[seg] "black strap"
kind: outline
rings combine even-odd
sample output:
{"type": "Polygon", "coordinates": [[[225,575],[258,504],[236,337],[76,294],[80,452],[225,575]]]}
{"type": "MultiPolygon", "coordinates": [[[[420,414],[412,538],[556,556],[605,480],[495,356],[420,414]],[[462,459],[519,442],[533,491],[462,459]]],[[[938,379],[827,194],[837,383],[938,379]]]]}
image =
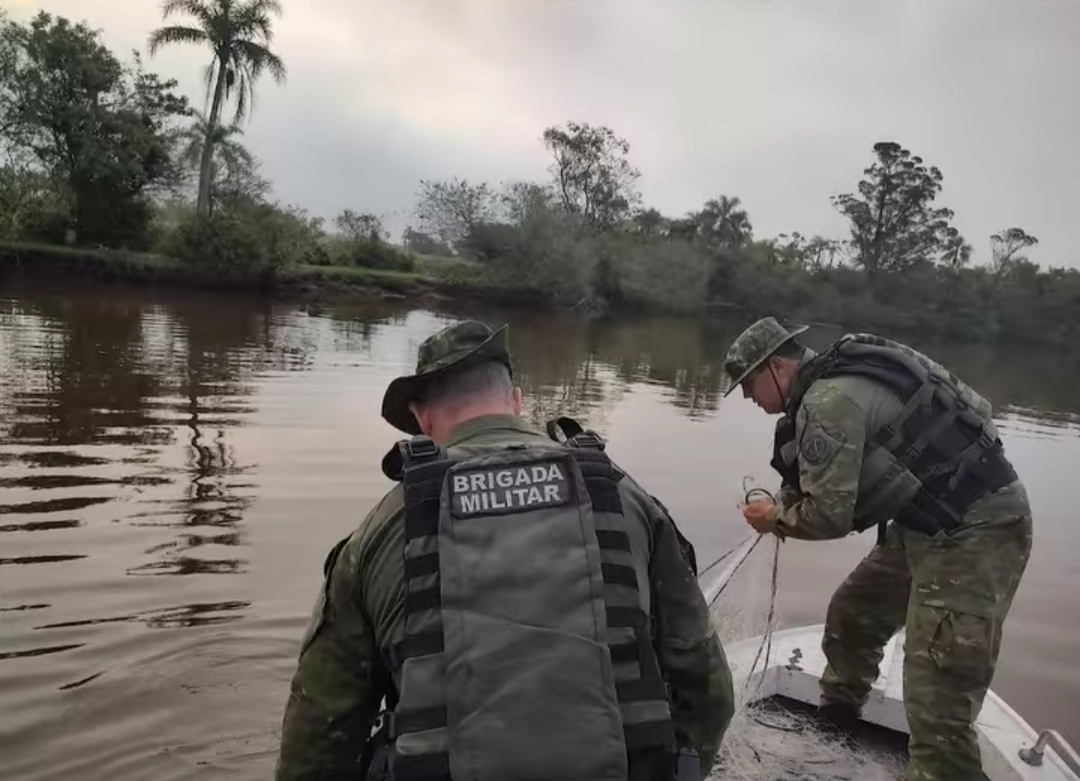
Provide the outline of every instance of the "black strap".
{"type": "MultiPolygon", "coordinates": [[[[906,467],[912,467],[931,443],[935,441],[951,427],[956,420],[958,412],[954,406],[939,414],[923,431],[898,457],[898,461],[906,467]]],[[[921,480],[925,479],[925,475],[921,474],[918,470],[913,470],[917,479],[921,480]]]]}
{"type": "Polygon", "coordinates": [[[359,763],[361,768],[367,768],[364,777],[365,781],[385,781],[389,776],[389,761],[391,750],[386,741],[386,729],[381,729],[372,739],[365,744],[359,763]]]}
{"type": "Polygon", "coordinates": [[[673,723],[669,720],[653,721],[624,725],[624,738],[628,750],[635,750],[662,745],[675,745],[676,741],[673,723]]]}
{"type": "Polygon", "coordinates": [[[610,656],[613,663],[621,663],[638,661],[640,652],[639,645],[636,640],[631,642],[613,644],[609,645],[610,656]]]}
{"type": "Polygon", "coordinates": [[[606,618],[608,627],[612,628],[627,627],[646,627],[648,623],[648,618],[644,612],[638,608],[614,607],[606,607],[606,618]]]}
{"type": "Polygon", "coordinates": [[[638,656],[641,678],[648,678],[661,679],[662,675],[658,659],[652,644],[652,638],[647,626],[634,627],[635,638],[638,649],[638,656]]]}
{"type": "Polygon", "coordinates": [[[985,462],[980,464],[981,469],[965,474],[954,487],[946,486],[942,493],[934,493],[933,486],[920,489],[910,503],[897,514],[895,521],[900,525],[932,536],[943,530],[950,531],[962,525],[964,516],[971,505],[984,496],[1008,485],[1017,479],[1016,473],[999,446],[984,452],[985,462]]]}
{"type": "Polygon", "coordinates": [[[407,579],[438,573],[439,571],[439,554],[437,551],[432,553],[424,554],[414,557],[406,557],[404,564],[404,574],[407,579]]]}
{"type": "Polygon", "coordinates": [[[444,459],[434,463],[424,464],[406,470],[404,480],[406,540],[411,540],[437,534],[438,526],[440,494],[444,478],[452,462],[444,459]]]}
{"type": "Polygon", "coordinates": [[[415,634],[407,637],[393,646],[387,653],[388,661],[391,667],[398,670],[406,659],[428,655],[436,653],[441,653],[444,649],[444,639],[442,629],[433,631],[415,634]]]}
{"type": "Polygon", "coordinates": [[[931,378],[920,387],[908,398],[899,412],[869,438],[876,445],[892,452],[902,443],[904,424],[920,409],[924,412],[928,412],[931,408],[938,384],[935,379],[931,378]]]}
{"type": "Polygon", "coordinates": [[[404,607],[407,612],[415,612],[430,609],[437,607],[441,604],[441,597],[439,585],[419,590],[406,593],[404,603],[404,607]]]}
{"type": "Polygon", "coordinates": [[[593,511],[597,513],[608,513],[621,515],[623,511],[621,499],[616,484],[606,480],[587,477],[585,481],[593,511]]]}
{"type": "Polygon", "coordinates": [[[626,703],[653,700],[667,700],[668,692],[663,680],[655,678],[643,678],[639,679],[616,682],[616,689],[617,697],[620,703],[626,703]]]}
{"type": "Polygon", "coordinates": [[[594,512],[603,513],[624,514],[618,486],[621,475],[606,454],[598,450],[574,449],[572,452],[585,483],[594,512]]]}
{"type": "Polygon", "coordinates": [[[429,437],[425,435],[416,435],[409,440],[402,440],[399,444],[403,458],[403,468],[406,470],[435,461],[445,456],[445,451],[429,437]]]}
{"type": "Polygon", "coordinates": [[[605,562],[601,564],[602,573],[604,582],[608,584],[625,586],[637,590],[638,588],[638,583],[636,570],[630,566],[605,562]]]}
{"type": "Polygon", "coordinates": [[[585,430],[567,439],[565,445],[576,450],[597,451],[603,451],[606,446],[602,438],[593,431],[585,430]]]}
{"type": "Polygon", "coordinates": [[[426,507],[422,505],[417,505],[415,510],[410,513],[411,508],[406,509],[406,541],[436,535],[438,531],[438,505],[437,500],[430,503],[435,507],[426,507]],[[427,510],[434,509],[434,513],[427,510]]]}
{"type": "Polygon", "coordinates": [[[394,740],[402,734],[441,728],[447,726],[447,709],[443,707],[428,708],[400,711],[388,714],[388,736],[390,740],[394,740]]]}
{"type": "Polygon", "coordinates": [[[596,534],[599,547],[604,550],[616,550],[628,552],[632,552],[629,535],[625,531],[611,530],[597,530],[596,534]]]}

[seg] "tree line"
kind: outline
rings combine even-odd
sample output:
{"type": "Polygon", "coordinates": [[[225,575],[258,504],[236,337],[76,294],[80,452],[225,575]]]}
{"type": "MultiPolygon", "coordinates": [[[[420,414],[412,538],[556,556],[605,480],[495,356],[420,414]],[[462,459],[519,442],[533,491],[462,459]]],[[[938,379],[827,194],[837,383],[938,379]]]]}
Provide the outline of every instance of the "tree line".
{"type": "Polygon", "coordinates": [[[852,191],[831,196],[831,203],[848,221],[847,237],[804,236],[797,232],[766,238],[755,237],[751,217],[738,198],[722,194],[683,216],[668,216],[644,205],[636,184],[641,174],[629,161],[629,144],[608,128],[572,122],[545,130],[541,138],[551,155],[548,181],[504,183],[501,187],[458,179],[420,182],[415,228],[406,231],[406,244],[417,251],[469,257],[509,283],[535,286],[567,301],[585,301],[607,307],[646,306],[689,310],[732,309],[749,316],[773,314],[797,320],[979,342],[1005,340],[1065,344],[1080,336],[1080,273],[1076,269],[1039,267],[1029,256],[1039,240],[1019,226],[1008,227],[988,237],[990,263],[972,264],[972,246],[952,223],[954,212],[936,204],[943,187],[943,172],[893,140],[872,146],[872,160],[852,191]]]}
{"type": "Polygon", "coordinates": [[[480,182],[459,178],[420,181],[413,217],[398,242],[392,242],[379,216],[346,209],[328,226],[302,209],[274,202],[255,156],[242,143],[259,79],[286,82],[287,66],[273,50],[273,22],[283,11],[278,0],[166,0],[162,26],[147,37],[151,56],[165,46],[196,45],[207,50],[205,112],[195,109],[171,81],[146,71],[137,52],[125,63],[102,44],[96,31],[43,12],[23,26],[0,18],[0,239],[153,251],[230,274],[272,275],[289,265],[356,265],[408,271],[418,267],[453,284],[605,310],[652,308],[681,311],[726,310],[885,331],[985,341],[1008,339],[1063,344],[1080,335],[1080,271],[1040,267],[1029,258],[1039,240],[1017,225],[989,236],[990,263],[972,264],[972,246],[952,224],[953,212],[937,203],[943,188],[943,172],[893,140],[873,144],[869,164],[851,190],[829,199],[849,224],[846,237],[804,236],[797,232],[765,238],[755,236],[749,212],[736,196],[721,194],[685,215],[666,215],[644,203],[628,142],[608,127],[573,121],[545,128],[538,138],[549,154],[548,176],[542,181],[480,182]]]}
{"type": "Polygon", "coordinates": [[[266,74],[279,83],[286,79],[286,64],[272,51],[273,19],[282,13],[278,0],[166,0],[162,11],[167,24],[148,35],[151,57],[165,46],[192,44],[207,49],[210,58],[204,72],[209,113],[196,109],[177,89],[177,82],[148,72],[138,51],[126,63],[101,42],[99,31],[43,11],[24,25],[0,16],[0,240],[152,252],[199,264],[209,273],[266,278],[294,264],[353,265],[409,270],[412,258],[390,245],[380,219],[347,209],[336,217],[330,229],[303,209],[271,200],[271,184],[261,174],[259,161],[242,142],[243,124],[249,119],[258,81],[266,74]]]}

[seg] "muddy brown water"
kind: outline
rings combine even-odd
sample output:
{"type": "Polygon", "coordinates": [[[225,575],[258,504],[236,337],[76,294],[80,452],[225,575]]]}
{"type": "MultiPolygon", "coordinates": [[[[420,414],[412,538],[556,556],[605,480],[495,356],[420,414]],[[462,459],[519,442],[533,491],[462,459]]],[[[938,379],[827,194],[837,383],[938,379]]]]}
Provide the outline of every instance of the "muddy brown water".
{"type": "MultiPolygon", "coordinates": [[[[744,474],[772,486],[768,460],[773,420],[736,394],[723,400],[720,359],[738,327],[672,319],[591,322],[573,314],[415,309],[406,304],[318,307],[198,293],[161,293],[97,287],[61,291],[9,286],[0,292],[0,776],[7,781],[62,779],[266,779],[273,773],[281,714],[297,649],[330,546],[350,532],[389,485],[376,464],[397,436],[376,414],[385,384],[412,363],[418,343],[430,332],[468,313],[510,323],[519,374],[534,421],[565,413],[581,417],[609,438],[609,452],[670,507],[706,562],[743,537],[747,530],[735,508],[744,474]]],[[[935,345],[932,352],[994,400],[1009,454],[1029,487],[1037,519],[1034,553],[1008,622],[994,688],[1037,727],[1057,727],[1080,744],[1080,549],[1076,538],[1080,449],[1080,359],[1067,355],[935,345]]],[[[785,543],[781,556],[780,610],[784,625],[821,621],[831,592],[874,542],[870,533],[831,543],[785,543]]]]}

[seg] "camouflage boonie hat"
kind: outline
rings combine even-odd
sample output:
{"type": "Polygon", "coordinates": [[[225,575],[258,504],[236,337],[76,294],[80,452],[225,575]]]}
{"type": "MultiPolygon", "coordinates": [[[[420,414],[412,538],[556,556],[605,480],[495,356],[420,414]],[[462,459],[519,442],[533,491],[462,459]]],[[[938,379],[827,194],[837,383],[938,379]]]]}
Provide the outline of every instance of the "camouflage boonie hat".
{"type": "Polygon", "coordinates": [[[762,364],[780,347],[802,332],[808,330],[808,326],[802,326],[789,331],[785,328],[773,317],[767,317],[757,321],[744,330],[735,340],[730,347],[724,362],[724,370],[732,382],[724,397],[733,392],[747,376],[762,364]]]}
{"type": "Polygon", "coordinates": [[[409,403],[415,400],[429,381],[447,373],[487,361],[500,361],[512,372],[508,347],[507,328],[505,324],[495,331],[480,321],[465,321],[448,327],[426,339],[419,347],[415,374],[395,378],[388,386],[383,398],[381,414],[384,419],[396,428],[411,435],[421,434],[418,423],[409,408],[409,403]]]}

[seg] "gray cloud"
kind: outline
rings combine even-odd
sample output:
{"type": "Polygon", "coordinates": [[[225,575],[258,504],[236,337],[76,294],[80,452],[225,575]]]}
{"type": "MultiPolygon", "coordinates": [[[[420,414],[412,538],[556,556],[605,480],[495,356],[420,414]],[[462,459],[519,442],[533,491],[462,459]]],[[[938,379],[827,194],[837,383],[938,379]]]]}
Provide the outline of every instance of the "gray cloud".
{"type": "MultiPolygon", "coordinates": [[[[846,226],[829,204],[829,195],[853,190],[877,140],[896,140],[942,169],[946,180],[941,202],[956,210],[956,224],[985,260],[990,233],[1017,224],[1041,238],[1033,259],[1052,265],[1080,266],[1080,240],[1071,228],[1080,207],[1080,47],[1080,4],[1072,2],[795,2],[694,0],[501,0],[496,2],[291,0],[278,26],[275,47],[290,66],[287,86],[262,85],[247,137],[281,198],[327,217],[346,207],[382,212],[400,229],[421,179],[455,175],[492,181],[544,177],[547,159],[539,137],[545,126],[571,119],[609,125],[630,141],[646,202],[676,216],[723,192],[741,196],[760,236],[797,231],[843,237],[846,226]]],[[[116,49],[145,48],[146,34],[161,21],[155,2],[54,0],[46,9],[99,26],[116,49]]],[[[199,76],[205,53],[175,48],[148,61],[149,66],[178,79],[193,98],[202,98],[199,76]]],[[[35,11],[25,1],[14,5],[16,18],[35,11]]]]}

